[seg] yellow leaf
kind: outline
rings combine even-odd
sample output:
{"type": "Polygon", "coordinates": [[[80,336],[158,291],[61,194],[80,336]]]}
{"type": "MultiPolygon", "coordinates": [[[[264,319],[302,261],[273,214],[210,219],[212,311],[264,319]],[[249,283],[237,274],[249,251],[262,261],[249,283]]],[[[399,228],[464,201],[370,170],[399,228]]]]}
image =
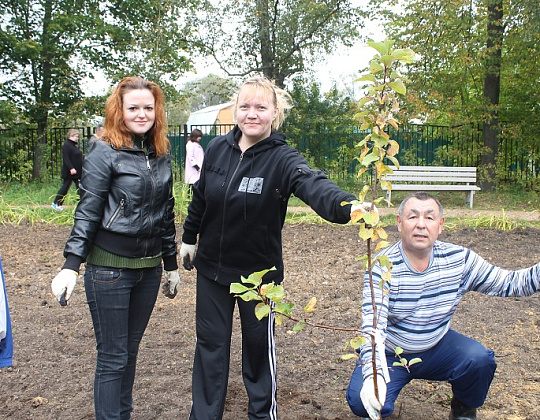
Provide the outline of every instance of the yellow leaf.
{"type": "Polygon", "coordinates": [[[389,146],[387,150],[387,153],[389,157],[393,157],[399,153],[399,143],[394,140],[389,140],[389,146]]]}
{"type": "Polygon", "coordinates": [[[388,237],[388,235],[384,228],[380,227],[377,229],[378,234],[381,239],[386,240],[388,237]]]}
{"type": "Polygon", "coordinates": [[[366,228],[366,225],[364,224],[363,223],[360,227],[359,231],[359,235],[361,239],[366,240],[371,238],[373,233],[373,229],[371,228],[366,228]]]}
{"type": "Polygon", "coordinates": [[[376,225],[378,223],[379,219],[379,215],[377,211],[375,209],[364,215],[364,221],[368,224],[372,226],[376,225]]]}
{"type": "Polygon", "coordinates": [[[351,222],[354,224],[358,223],[358,222],[364,218],[364,216],[366,213],[363,208],[356,208],[351,214],[351,222]]]}
{"type": "Polygon", "coordinates": [[[375,252],[379,252],[378,251],[389,246],[389,242],[385,241],[380,241],[376,246],[375,252]]]}
{"type": "Polygon", "coordinates": [[[350,340],[350,344],[352,348],[356,349],[360,347],[366,343],[366,338],[362,336],[358,336],[350,340]]]}
{"type": "Polygon", "coordinates": [[[392,111],[391,112],[395,114],[398,112],[399,112],[400,106],[398,100],[395,98],[394,98],[392,107],[392,111]]]}
{"type": "Polygon", "coordinates": [[[316,297],[312,297],[307,304],[304,309],[304,310],[306,313],[310,313],[315,311],[316,307],[317,300],[316,297]]]}

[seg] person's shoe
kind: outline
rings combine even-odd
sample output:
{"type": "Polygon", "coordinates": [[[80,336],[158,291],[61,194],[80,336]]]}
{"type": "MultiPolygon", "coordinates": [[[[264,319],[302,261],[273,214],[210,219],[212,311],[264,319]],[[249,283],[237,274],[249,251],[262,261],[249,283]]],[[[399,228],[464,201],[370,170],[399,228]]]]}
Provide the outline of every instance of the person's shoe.
{"type": "Polygon", "coordinates": [[[477,420],[477,410],[475,407],[471,407],[464,404],[460,401],[454,396],[451,401],[451,408],[449,418],[449,420],[477,420]]]}
{"type": "Polygon", "coordinates": [[[58,211],[62,211],[64,210],[62,206],[55,203],[52,203],[51,206],[54,210],[58,211]]]}

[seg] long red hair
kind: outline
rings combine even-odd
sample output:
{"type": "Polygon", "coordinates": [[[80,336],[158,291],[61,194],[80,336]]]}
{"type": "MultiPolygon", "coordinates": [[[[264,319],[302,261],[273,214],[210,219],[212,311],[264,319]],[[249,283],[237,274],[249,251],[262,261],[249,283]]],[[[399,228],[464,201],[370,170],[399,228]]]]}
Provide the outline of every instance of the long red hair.
{"type": "Polygon", "coordinates": [[[135,90],[149,90],[153,95],[155,102],[155,119],[154,124],[147,134],[148,141],[153,147],[157,156],[162,156],[168,153],[170,149],[170,142],[167,136],[168,127],[165,112],[165,101],[163,93],[159,86],[155,83],[140,77],[126,77],[120,81],[110,96],[107,98],[105,106],[105,130],[103,134],[104,140],[112,144],[117,148],[126,147],[133,148],[133,143],[132,138],[133,134],[125,125],[123,117],[123,100],[124,96],[128,91],[135,90]]]}

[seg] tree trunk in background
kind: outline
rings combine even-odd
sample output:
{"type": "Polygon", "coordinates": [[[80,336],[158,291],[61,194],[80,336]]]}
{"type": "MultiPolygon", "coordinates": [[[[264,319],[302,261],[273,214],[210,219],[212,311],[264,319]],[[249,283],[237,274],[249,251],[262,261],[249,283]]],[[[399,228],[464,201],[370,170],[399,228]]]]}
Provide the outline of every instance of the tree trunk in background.
{"type": "Polygon", "coordinates": [[[268,0],[256,0],[258,16],[259,36],[261,59],[262,68],[264,76],[271,80],[275,78],[274,71],[274,67],[275,65],[273,57],[274,57],[272,50],[272,40],[270,34],[270,17],[268,7],[269,7],[268,0]]]}
{"type": "MultiPolygon", "coordinates": [[[[52,77],[52,65],[54,58],[51,45],[54,41],[51,39],[50,26],[52,22],[52,15],[53,5],[51,1],[45,1],[44,5],[43,30],[41,36],[41,40],[43,48],[41,68],[41,80],[39,76],[39,70],[34,68],[32,72],[33,80],[34,97],[36,98],[35,113],[35,119],[38,129],[38,137],[35,145],[32,175],[34,179],[40,179],[43,173],[43,168],[46,164],[47,138],[48,115],[51,103],[52,77]]],[[[39,65],[34,60],[32,66],[39,65]]]]}
{"type": "Polygon", "coordinates": [[[486,112],[484,117],[483,130],[483,144],[485,149],[482,157],[481,166],[483,170],[481,185],[484,190],[493,190],[495,186],[495,177],[496,173],[495,168],[498,150],[499,132],[500,133],[498,112],[500,88],[501,53],[504,34],[503,17],[503,5],[501,0],[488,0],[487,50],[486,53],[486,73],[484,81],[484,95],[486,102],[486,112]]]}

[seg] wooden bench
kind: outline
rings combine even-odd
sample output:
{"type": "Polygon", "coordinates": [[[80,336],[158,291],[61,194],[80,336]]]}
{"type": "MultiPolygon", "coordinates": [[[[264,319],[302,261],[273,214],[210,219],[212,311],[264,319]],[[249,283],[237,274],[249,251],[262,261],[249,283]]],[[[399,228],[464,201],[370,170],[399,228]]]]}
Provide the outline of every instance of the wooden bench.
{"type": "Polygon", "coordinates": [[[391,166],[393,173],[385,175],[383,179],[392,183],[391,191],[383,187],[387,192],[386,197],[390,203],[392,191],[466,191],[465,201],[472,209],[473,205],[473,198],[475,191],[482,189],[476,185],[476,167],[452,167],[430,166],[400,166],[399,170],[395,166],[391,166]]]}

